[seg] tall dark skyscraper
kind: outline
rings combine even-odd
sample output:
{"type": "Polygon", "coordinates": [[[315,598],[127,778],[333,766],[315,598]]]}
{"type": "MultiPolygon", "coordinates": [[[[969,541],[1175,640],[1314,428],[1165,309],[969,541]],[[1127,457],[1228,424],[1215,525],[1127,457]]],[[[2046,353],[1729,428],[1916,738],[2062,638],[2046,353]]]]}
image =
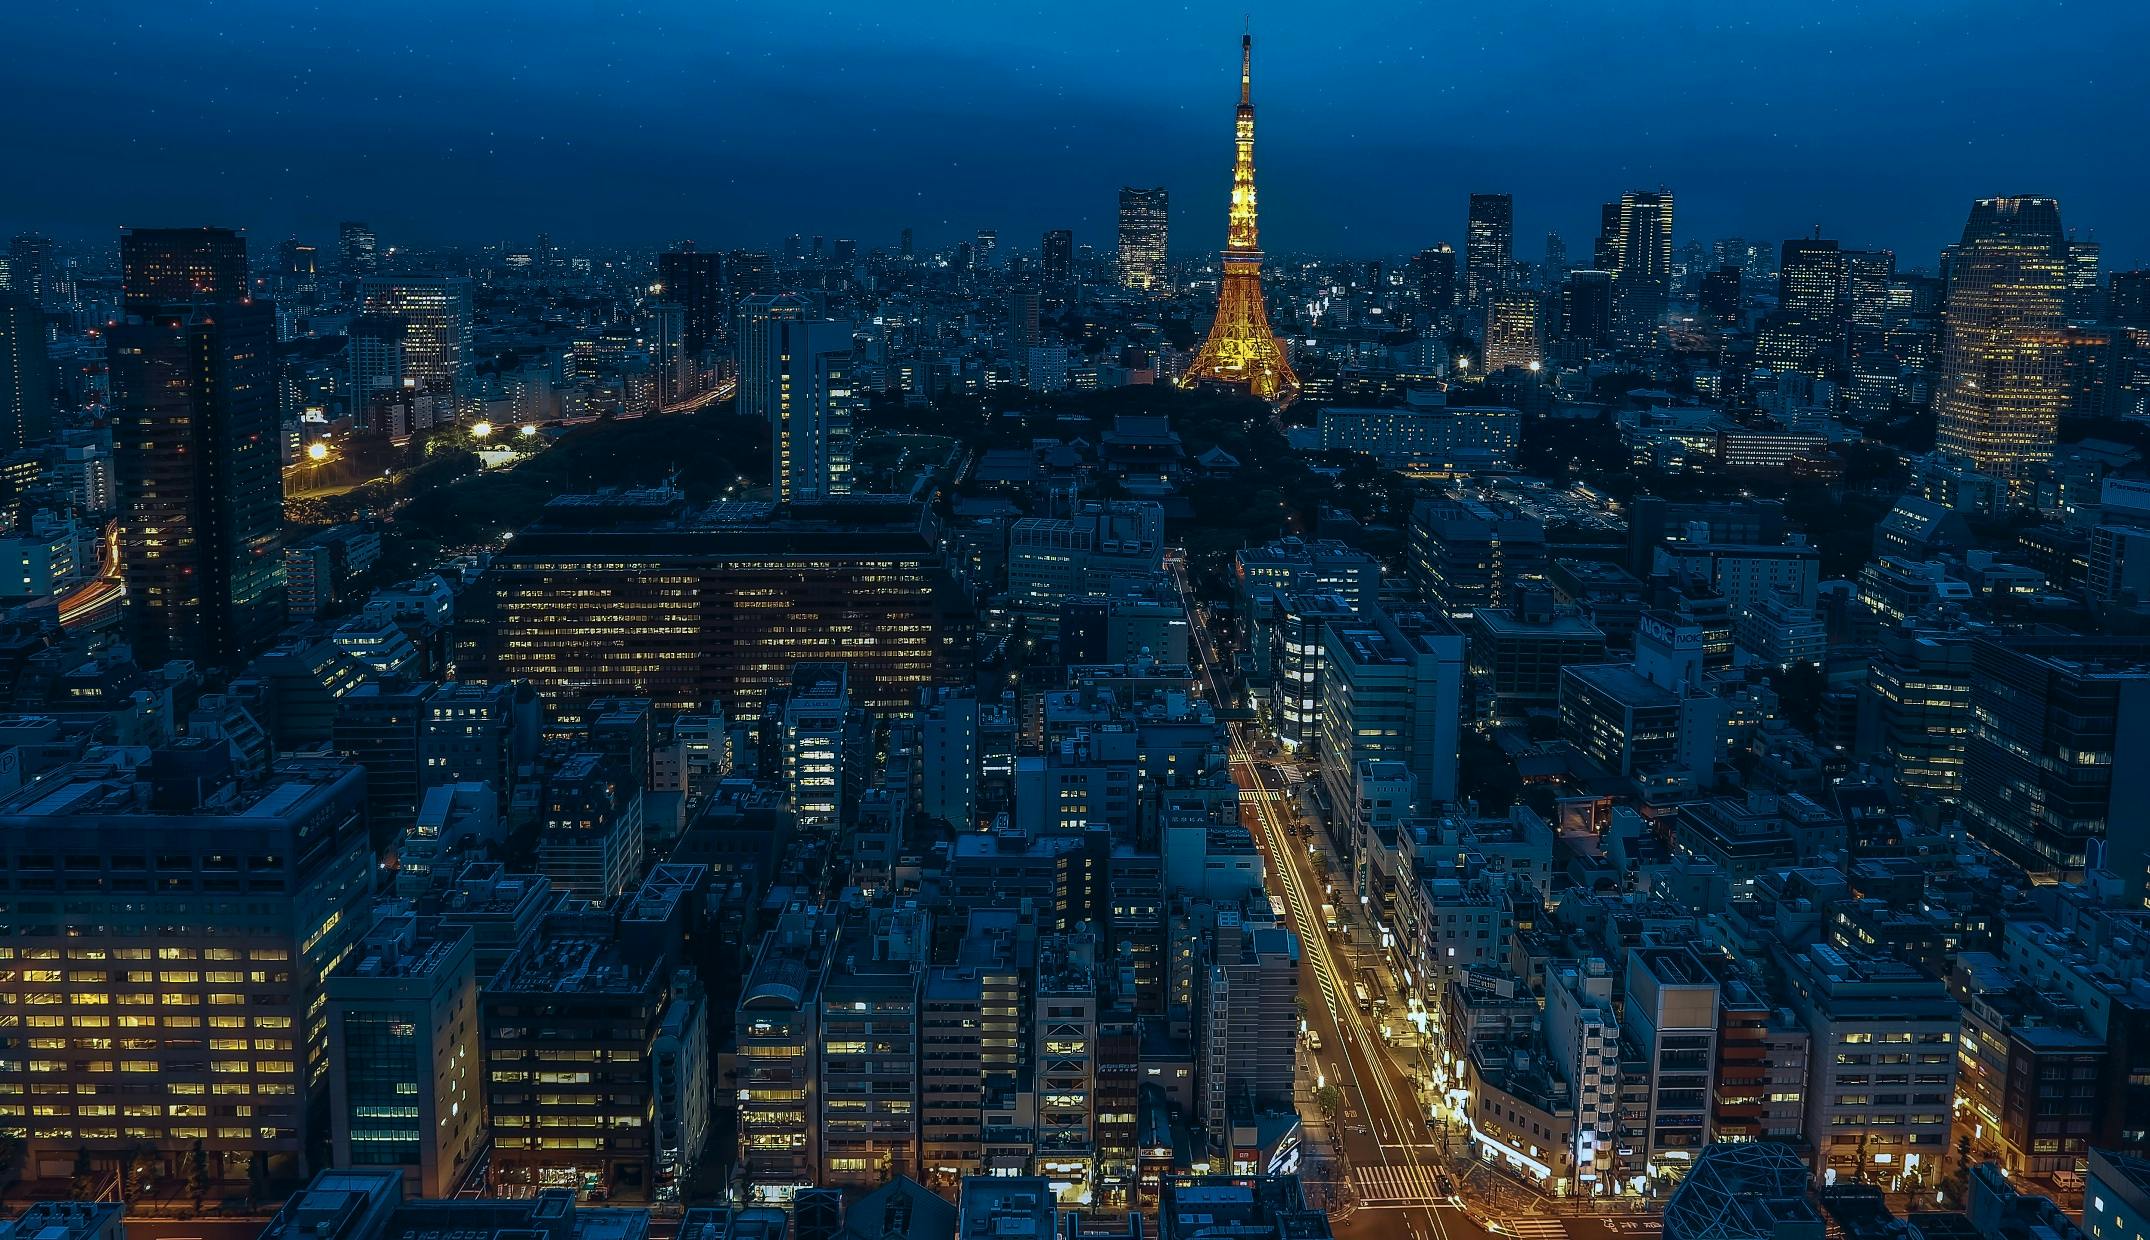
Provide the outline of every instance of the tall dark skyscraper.
{"type": "Polygon", "coordinates": [[[1666,311],[1670,293],[1674,200],[1670,191],[1629,191],[1616,203],[1607,204],[1601,216],[1606,231],[1600,241],[1615,277],[1615,315],[1622,342],[1639,345],[1652,341],[1666,311]]]}
{"type": "Polygon", "coordinates": [[[345,271],[350,274],[367,275],[374,274],[378,268],[378,239],[372,228],[363,222],[347,221],[339,226],[340,249],[345,271]]]}
{"type": "Polygon", "coordinates": [[[1477,308],[1490,294],[1507,287],[1513,255],[1513,202],[1510,194],[1472,194],[1469,199],[1465,250],[1466,282],[1465,293],[1467,304],[1477,308]]]}
{"type": "Polygon", "coordinates": [[[2113,323],[2124,326],[2150,327],[2150,269],[2114,273],[2110,280],[2108,316],[2113,323]]]}
{"type": "Polygon", "coordinates": [[[2065,402],[2067,252],[2058,203],[2052,198],[2027,196],[1984,199],[1976,202],[1949,263],[1941,379],[1935,394],[1938,447],[1971,459],[1980,471],[2025,484],[2032,470],[2052,457],[2059,415],[2065,402]]]}
{"type": "Polygon", "coordinates": [[[0,454],[10,454],[50,436],[52,420],[51,368],[46,339],[46,318],[35,300],[22,292],[0,293],[0,454]]]}
{"type": "Polygon", "coordinates": [[[771,484],[774,497],[783,504],[849,494],[855,400],[851,377],[854,342],[852,323],[812,318],[802,300],[789,296],[756,296],[742,304],[737,340],[739,363],[737,410],[743,416],[768,419],[772,438],[771,484]]]}
{"type": "Polygon", "coordinates": [[[1118,266],[1120,283],[1124,288],[1142,290],[1158,289],[1164,283],[1168,226],[1168,194],[1162,186],[1146,189],[1124,186],[1119,195],[1118,266]]]}
{"type": "Polygon", "coordinates": [[[1050,284],[1068,284],[1073,278],[1074,243],[1072,231],[1067,229],[1054,229],[1046,232],[1041,239],[1041,268],[1044,280],[1050,284]]]}
{"type": "Polygon", "coordinates": [[[1843,255],[1837,241],[1811,238],[1787,240],[1782,245],[1779,272],[1779,308],[1758,336],[1756,360],[1781,370],[1796,370],[1821,379],[1839,372],[1843,338],[1846,277],[1843,255]]]}
{"type": "Polygon", "coordinates": [[[1446,243],[1420,251],[1411,261],[1410,267],[1421,301],[1429,315],[1436,319],[1451,313],[1456,302],[1457,255],[1451,246],[1446,243]]]}
{"type": "Polygon", "coordinates": [[[9,291],[26,296],[42,306],[53,291],[51,287],[58,277],[58,265],[52,240],[38,234],[25,234],[14,237],[9,246],[9,291]]]}
{"type": "Polygon", "coordinates": [[[250,296],[245,238],[229,228],[183,228],[129,229],[121,237],[121,261],[124,307],[129,314],[144,314],[158,307],[243,299],[250,296]]]}
{"type": "Polygon", "coordinates": [[[1726,263],[1702,277],[1699,293],[1699,306],[1705,318],[1725,326],[1737,325],[1742,315],[1742,270],[1737,265],[1726,263]]]}
{"type": "Polygon", "coordinates": [[[114,457],[122,514],[121,553],[134,641],[145,666],[180,657],[221,668],[239,664],[271,636],[280,621],[274,544],[283,520],[273,310],[269,303],[232,300],[150,307],[113,328],[108,338],[113,403],[114,457]]]}
{"type": "Polygon", "coordinates": [[[1584,342],[1594,348],[1609,345],[1613,334],[1613,278],[1610,272],[1587,269],[1569,272],[1562,283],[1560,334],[1563,339],[1584,342]]]}
{"type": "Polygon", "coordinates": [[[693,353],[706,349],[721,333],[725,310],[724,272],[720,253],[697,251],[690,242],[658,256],[658,279],[663,300],[682,306],[685,316],[684,341],[687,351],[693,353]]]}

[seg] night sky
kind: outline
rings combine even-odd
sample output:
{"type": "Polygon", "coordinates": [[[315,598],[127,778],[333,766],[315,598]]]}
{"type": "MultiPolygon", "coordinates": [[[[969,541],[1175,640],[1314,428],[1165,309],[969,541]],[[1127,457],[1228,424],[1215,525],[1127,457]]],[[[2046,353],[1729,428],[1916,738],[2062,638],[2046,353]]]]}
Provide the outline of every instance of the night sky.
{"type": "Polygon", "coordinates": [[[1929,265],[1980,194],[2057,194],[2067,223],[2104,241],[2109,268],[2150,262],[2150,76],[2141,71],[2150,7],[2130,0],[1738,0],[1482,0],[1478,3],[988,3],[948,0],[782,4],[761,0],[292,2],[288,0],[7,0],[0,77],[0,228],[106,240],[120,224],[216,223],[247,227],[260,246],[291,231],[327,243],[340,218],[368,219],[386,243],[526,242],[543,229],[565,244],[647,245],[690,236],[706,246],[774,246],[791,231],[890,247],[905,224],[928,246],[992,227],[1027,249],[1044,227],[1073,226],[1079,242],[1109,245],[1118,186],[1165,184],[1173,193],[1176,254],[1222,244],[1241,15],[1252,12],[1264,242],[1269,251],[1386,255],[1461,238],[1467,192],[1514,192],[1518,256],[1537,259],[1549,228],[1587,259],[1599,201],[1625,188],[1673,188],[1681,240],[1737,235],[1774,242],[1817,225],[1848,244],[1895,246],[1906,265],[1929,265]]]}

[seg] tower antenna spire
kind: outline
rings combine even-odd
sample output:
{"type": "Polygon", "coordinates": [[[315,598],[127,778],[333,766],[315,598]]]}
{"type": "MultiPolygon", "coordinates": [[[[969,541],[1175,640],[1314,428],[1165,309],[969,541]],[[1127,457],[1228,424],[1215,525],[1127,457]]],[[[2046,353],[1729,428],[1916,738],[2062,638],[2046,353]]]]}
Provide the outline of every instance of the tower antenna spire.
{"type": "Polygon", "coordinates": [[[1251,29],[1243,36],[1242,90],[1240,100],[1240,107],[1251,107],[1251,29]]]}

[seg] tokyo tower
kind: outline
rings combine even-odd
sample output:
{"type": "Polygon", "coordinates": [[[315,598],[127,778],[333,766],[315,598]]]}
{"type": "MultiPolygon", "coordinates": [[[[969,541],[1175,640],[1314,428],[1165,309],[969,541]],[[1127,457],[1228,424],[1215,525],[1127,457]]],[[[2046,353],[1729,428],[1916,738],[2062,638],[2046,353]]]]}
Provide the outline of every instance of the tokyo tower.
{"type": "Polygon", "coordinates": [[[1208,337],[1178,384],[1185,388],[1210,383],[1240,387],[1280,407],[1288,404],[1299,394],[1299,383],[1269,325],[1262,290],[1253,156],[1254,110],[1251,99],[1251,34],[1243,36],[1241,94],[1236,113],[1236,152],[1229,212],[1228,244],[1223,253],[1223,276],[1218,309],[1208,337]]]}

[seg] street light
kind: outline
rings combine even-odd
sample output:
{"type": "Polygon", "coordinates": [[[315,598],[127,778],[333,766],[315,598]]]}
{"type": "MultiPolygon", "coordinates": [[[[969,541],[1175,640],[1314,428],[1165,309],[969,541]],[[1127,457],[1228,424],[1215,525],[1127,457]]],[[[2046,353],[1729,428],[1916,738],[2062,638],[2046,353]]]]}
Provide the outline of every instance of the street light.
{"type": "Polygon", "coordinates": [[[325,441],[317,440],[307,445],[306,454],[311,461],[317,464],[326,460],[330,454],[329,446],[325,441]]]}
{"type": "Polygon", "coordinates": [[[473,424],[470,429],[471,436],[481,440],[488,438],[492,434],[493,428],[491,422],[482,420],[473,424]]]}

